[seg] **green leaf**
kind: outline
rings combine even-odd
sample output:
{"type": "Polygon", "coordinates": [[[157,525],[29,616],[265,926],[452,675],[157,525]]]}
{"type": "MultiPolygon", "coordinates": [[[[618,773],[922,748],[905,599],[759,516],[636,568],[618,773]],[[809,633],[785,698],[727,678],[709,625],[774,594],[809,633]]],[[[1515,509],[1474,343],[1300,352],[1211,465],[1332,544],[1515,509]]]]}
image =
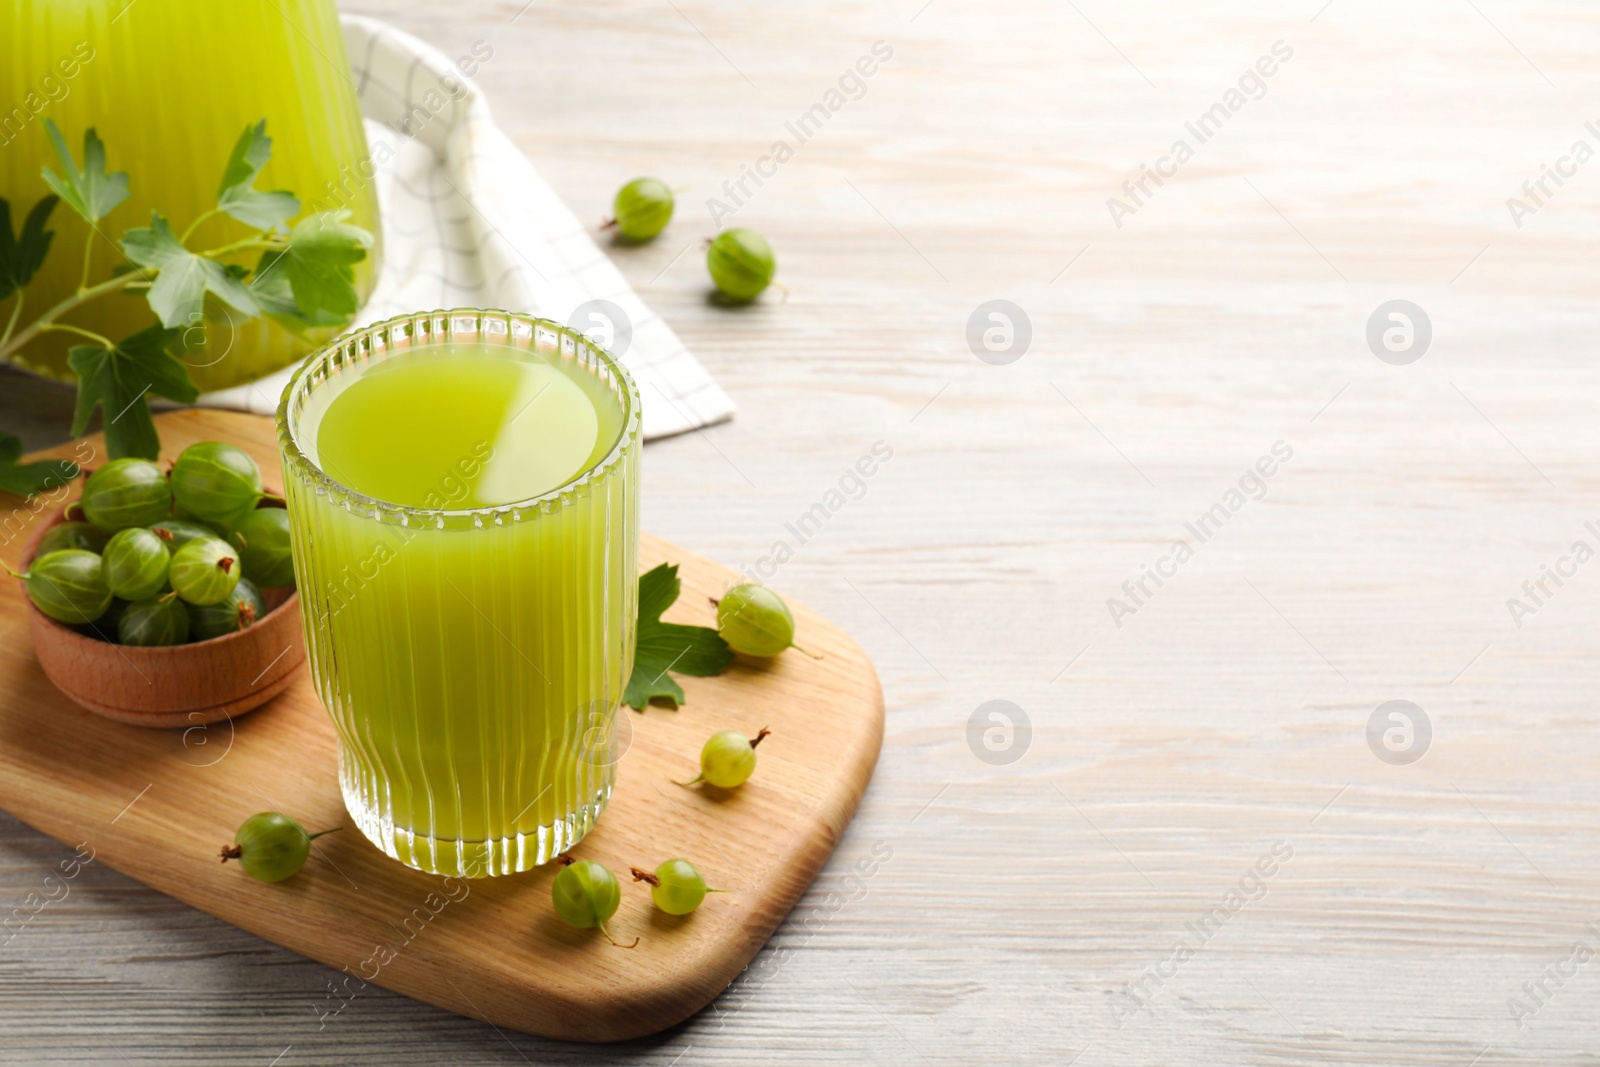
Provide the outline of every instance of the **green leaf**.
{"type": "Polygon", "coordinates": [[[29,213],[19,235],[14,236],[11,227],[9,202],[0,197],[0,301],[27,285],[46,257],[55,232],[43,229],[51,212],[58,201],[56,196],[47,195],[40,200],[29,213]]]}
{"type": "Polygon", "coordinates": [[[368,231],[344,221],[350,213],[342,210],[319,213],[297,223],[291,230],[287,249],[265,253],[258,264],[252,288],[281,295],[267,298],[280,306],[283,283],[286,279],[298,315],[312,322],[331,316],[334,322],[343,322],[358,310],[359,302],[352,265],[365,259],[373,238],[368,231]]]}
{"type": "Polygon", "coordinates": [[[645,628],[639,640],[639,647],[647,650],[649,656],[666,661],[667,668],[678,673],[699,677],[719,676],[734,658],[731,650],[714,628],[664,623],[659,623],[645,628]]]}
{"type": "Polygon", "coordinates": [[[720,675],[733,660],[733,653],[714,628],[660,622],[660,615],[678,599],[681,589],[677,565],[662,564],[640,577],[638,638],[633,671],[623,697],[623,702],[638,710],[653,702],[677,708],[686,698],[681,686],[669,676],[669,671],[695,676],[720,675]]]}
{"type": "Polygon", "coordinates": [[[659,624],[662,613],[677,600],[681,591],[681,582],[678,577],[678,565],[663,563],[640,577],[638,612],[640,624],[659,624]]]}
{"type": "Polygon", "coordinates": [[[0,488],[22,496],[33,495],[45,489],[64,484],[78,476],[81,470],[70,460],[50,460],[22,463],[23,445],[20,439],[8,433],[0,432],[0,488]]]}
{"type": "Polygon", "coordinates": [[[48,117],[44,122],[56,153],[66,174],[65,178],[58,176],[47,166],[42,168],[42,177],[57,195],[93,226],[128,197],[128,176],[125,172],[107,173],[105,161],[105,149],[93,127],[84,133],[84,167],[80,171],[56,124],[48,117]]]}
{"type": "Polygon", "coordinates": [[[623,703],[641,712],[651,703],[669,707],[675,710],[686,701],[686,695],[680,685],[662,669],[653,674],[644,670],[636,656],[634,669],[624,693],[623,703]]]}
{"type": "Polygon", "coordinates": [[[193,402],[199,394],[185,367],[166,350],[176,341],[179,331],[153,325],[126,338],[109,350],[93,345],[76,345],[69,350],[68,363],[79,379],[77,400],[70,432],[75,436],[85,432],[94,409],[100,406],[108,453],[111,459],[134,456],[155,460],[159,453],[159,439],[151,419],[146,398],[151,393],[184,403],[193,402]]]}
{"type": "Polygon", "coordinates": [[[152,226],[144,228],[129,229],[120,242],[130,260],[139,265],[159,271],[147,294],[148,302],[164,326],[171,327],[195,323],[203,309],[204,295],[209,292],[230,307],[248,316],[255,316],[260,310],[250,291],[234,271],[222,264],[187,250],[172,232],[166,218],[152,212],[152,226]]]}
{"type": "Polygon", "coordinates": [[[280,269],[267,269],[265,274],[259,271],[250,282],[251,292],[264,313],[297,335],[306,337],[314,330],[328,327],[339,328],[350,320],[350,315],[336,315],[323,308],[311,316],[302,315],[295,301],[287,271],[280,269]]]}
{"type": "Polygon", "coordinates": [[[227,165],[218,194],[218,206],[225,214],[260,230],[275,230],[300,211],[300,202],[290,191],[282,190],[268,192],[254,189],[253,185],[261,170],[271,157],[271,139],[265,135],[265,119],[253,126],[247,127],[237,143],[227,165]]]}

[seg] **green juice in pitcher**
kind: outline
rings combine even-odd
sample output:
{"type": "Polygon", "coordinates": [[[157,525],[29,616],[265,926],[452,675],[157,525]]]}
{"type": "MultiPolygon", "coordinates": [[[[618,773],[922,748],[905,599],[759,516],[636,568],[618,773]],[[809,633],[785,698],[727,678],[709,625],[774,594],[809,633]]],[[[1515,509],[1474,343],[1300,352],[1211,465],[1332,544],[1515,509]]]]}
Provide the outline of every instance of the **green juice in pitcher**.
{"type": "MultiPolygon", "coordinates": [[[[7,0],[0,4],[0,198],[8,199],[15,224],[49,189],[40,176],[43,164],[61,170],[43,125],[51,118],[76,153],[91,126],[105,144],[109,169],[129,173],[129,197],[101,221],[91,252],[91,285],[129,264],[115,242],[127,228],[149,225],[152,209],[165,215],[179,234],[213,207],[230,153],[245,127],[265,119],[274,150],[256,186],[295,192],[305,212],[348,207],[351,222],[379,236],[377,194],[371,182],[350,182],[350,176],[372,173],[355,87],[334,0],[7,0]]],[[[301,358],[315,343],[264,317],[238,323],[219,308],[205,329],[206,350],[184,356],[194,382],[206,391],[250,380],[301,358]]],[[[49,219],[56,235],[49,256],[25,292],[29,309],[40,312],[76,291],[83,268],[88,225],[61,204],[49,219]]],[[[152,314],[142,300],[112,297],[67,314],[62,321],[119,339],[151,324],[152,314]]],[[[18,363],[45,376],[68,377],[66,350],[83,339],[53,333],[36,338],[15,357],[18,363]]],[[[189,247],[215,249],[249,235],[244,224],[219,215],[199,223],[189,247]]],[[[376,275],[380,249],[355,266],[358,295],[364,300],[376,275]]],[[[253,267],[256,253],[238,260],[253,267]]]]}
{"type": "Polygon", "coordinates": [[[614,718],[632,661],[636,598],[638,397],[618,366],[563,333],[553,352],[492,341],[441,339],[302,372],[286,393],[279,424],[295,451],[285,450],[285,479],[312,672],[341,736],[341,781],[348,806],[364,832],[389,854],[425,871],[472,876],[528,869],[570,847],[589,828],[608,797],[616,760],[614,718]]]}

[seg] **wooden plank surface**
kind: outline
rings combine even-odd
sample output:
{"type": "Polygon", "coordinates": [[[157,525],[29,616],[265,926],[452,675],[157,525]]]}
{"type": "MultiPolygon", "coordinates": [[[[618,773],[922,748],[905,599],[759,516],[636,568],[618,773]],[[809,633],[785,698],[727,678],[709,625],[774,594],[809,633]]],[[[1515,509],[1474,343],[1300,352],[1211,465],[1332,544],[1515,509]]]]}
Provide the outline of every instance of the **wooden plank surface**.
{"type": "MultiPolygon", "coordinates": [[[[605,864],[622,877],[679,855],[692,860],[720,894],[689,918],[656,912],[645,887],[631,884],[608,928],[628,952],[558,922],[549,899],[557,864],[514,877],[475,880],[429,876],[389,859],[352,827],[340,793],[335,728],[304,669],[275,700],[239,720],[174,729],[131,726],[92,715],[58,691],[34,658],[22,583],[8,580],[0,588],[0,806],[78,853],[4,928],[18,934],[91,863],[102,864],[342,972],[325,1018],[373,984],[509,1028],[580,1041],[616,1041],[660,1032],[703,1007],[736,977],[809,885],[853,815],[876,763],[883,727],[883,700],[871,664],[849,638],[799,603],[790,606],[812,659],[793,653],[767,662],[740,660],[719,678],[689,680],[682,708],[619,712],[617,786],[598,825],[570,852],[605,864]],[[216,858],[241,822],[259,810],[285,811],[312,831],[343,826],[350,832],[320,839],[306,868],[287,883],[264,886],[216,858]],[[773,732],[759,750],[758,774],[738,790],[684,789],[671,783],[694,777],[704,739],[725,728],[753,735],[766,727],[773,732]]],[[[200,440],[228,440],[275,470],[277,444],[272,419],[230,412],[189,410],[157,418],[165,460],[200,440]]],[[[640,540],[641,567],[676,562],[683,589],[668,621],[703,624],[713,615],[708,600],[739,580],[733,573],[646,533],[640,540]]],[[[104,454],[98,435],[53,449],[58,456],[104,454]]]]}
{"type": "MultiPolygon", "coordinates": [[[[643,172],[689,186],[675,224],[657,244],[610,251],[741,406],[736,422],[646,449],[645,526],[724,565],[751,566],[880,438],[895,455],[772,579],[861,640],[885,682],[888,731],[877,777],[834,860],[750,969],[707,1011],[662,1037],[598,1051],[498,1032],[375,990],[318,1028],[328,972],[92,865],[0,955],[0,1058],[26,1063],[643,1064],[1073,1062],[1080,1067],[1155,1064],[1579,1064],[1600,1058],[1600,972],[1592,962],[1552,982],[1600,914],[1596,564],[1586,564],[1516,626],[1506,604],[1596,523],[1599,170],[1587,163],[1517,228],[1505,202],[1591,133],[1600,14],[1576,0],[1212,4],[935,0],[886,4],[533,3],[513,0],[361,2],[350,8],[390,19],[458,56],[482,39],[497,50],[479,75],[502,122],[579,214],[601,218],[613,187],[643,172]],[[713,229],[704,199],[758,158],[880,38],[896,55],[730,219],[771,237],[791,299],[735,312],[707,303],[697,256],[678,252],[713,229]],[[1281,39],[1296,54],[1119,230],[1105,205],[1281,39]],[[1106,606],[1280,439],[1295,450],[1267,486],[1118,629],[1106,606]],[[1435,327],[1431,351],[1405,368],[1378,361],[1364,339],[1368,317],[1391,298],[1418,302],[1435,327]],[[1381,762],[1366,744],[1368,718],[1389,699],[1416,701],[1434,728],[1430,751],[1410,766],[1381,762]],[[1006,367],[973,358],[965,328],[977,304],[1000,297],[1026,308],[1032,347],[1006,367]],[[969,717],[996,698],[1025,709],[1032,737],[1016,763],[983,763],[968,744],[969,717]],[[1192,958],[1173,970],[1173,950],[1281,840],[1295,852],[1192,958]],[[876,846],[893,852],[869,880],[851,874],[876,846]],[[1146,1007],[1115,1012],[1143,979],[1146,1007]]],[[[71,853],[14,824],[0,838],[0,890],[18,903],[71,853]]]]}

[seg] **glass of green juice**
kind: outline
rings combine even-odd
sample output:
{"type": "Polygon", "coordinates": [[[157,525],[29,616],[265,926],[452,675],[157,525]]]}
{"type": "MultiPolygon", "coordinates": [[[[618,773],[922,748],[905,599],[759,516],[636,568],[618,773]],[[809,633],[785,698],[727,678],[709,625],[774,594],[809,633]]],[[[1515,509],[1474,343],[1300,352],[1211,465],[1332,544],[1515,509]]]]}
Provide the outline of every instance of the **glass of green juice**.
{"type": "Polygon", "coordinates": [[[551,860],[586,835],[610,798],[617,759],[616,715],[635,655],[641,405],[636,386],[618,362],[579,333],[552,321],[499,311],[449,310],[393,319],[349,335],[309,358],[284,390],[276,422],[311,676],[340,736],[340,783],[347,808],[364,834],[390,856],[425,872],[472,877],[520,872],[551,860]]]}
{"type": "MultiPolygon", "coordinates": [[[[304,211],[348,209],[351,222],[380,236],[379,209],[357,93],[334,0],[3,0],[0,4],[0,197],[9,201],[14,225],[49,191],[40,168],[62,169],[46,133],[45,119],[54,120],[73,152],[81,156],[84,132],[93,127],[105,145],[107,167],[129,174],[128,198],[102,220],[90,249],[89,283],[104,281],[129,264],[115,241],[128,227],[149,226],[152,209],[166,216],[178,234],[200,219],[187,244],[194,249],[222,248],[250,234],[249,227],[224,215],[211,214],[229,156],[246,126],[265,120],[273,151],[256,184],[262,190],[290,189],[300,197],[304,211]]],[[[293,363],[332,338],[338,327],[294,327],[265,316],[242,322],[220,305],[208,306],[204,350],[183,356],[193,379],[203,391],[236,385],[293,363]]],[[[89,227],[65,205],[57,205],[49,221],[56,234],[49,256],[26,290],[27,306],[37,313],[74,293],[81,283],[89,227]]],[[[144,301],[112,297],[70,312],[62,321],[116,338],[149,326],[152,314],[144,301]]],[[[46,376],[68,379],[67,349],[83,340],[64,332],[39,335],[14,357],[18,364],[46,376]]],[[[376,278],[382,251],[376,246],[354,269],[358,295],[364,301],[376,278]]],[[[233,261],[253,267],[259,252],[239,252],[233,261]]],[[[203,331],[189,329],[185,341],[197,344],[203,331]]]]}

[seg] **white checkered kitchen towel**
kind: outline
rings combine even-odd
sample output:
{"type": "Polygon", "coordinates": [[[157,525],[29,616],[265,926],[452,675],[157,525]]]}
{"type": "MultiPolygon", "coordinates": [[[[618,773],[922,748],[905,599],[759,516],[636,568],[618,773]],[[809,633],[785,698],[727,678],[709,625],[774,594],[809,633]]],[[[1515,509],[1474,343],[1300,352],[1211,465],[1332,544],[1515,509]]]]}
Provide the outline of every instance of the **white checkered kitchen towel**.
{"type": "MultiPolygon", "coordinates": [[[[538,315],[577,326],[620,353],[643,397],[643,430],[647,439],[675,434],[730,418],[734,405],[666,323],[643,303],[579,221],[494,122],[482,93],[446,56],[415,38],[369,17],[345,15],[341,19],[375,161],[385,252],[376,287],[353,327],[419,311],[460,306],[498,308],[538,315]],[[620,308],[624,323],[604,303],[620,308]]],[[[200,404],[270,413],[294,368],[289,367],[248,385],[205,394],[200,404]]]]}

